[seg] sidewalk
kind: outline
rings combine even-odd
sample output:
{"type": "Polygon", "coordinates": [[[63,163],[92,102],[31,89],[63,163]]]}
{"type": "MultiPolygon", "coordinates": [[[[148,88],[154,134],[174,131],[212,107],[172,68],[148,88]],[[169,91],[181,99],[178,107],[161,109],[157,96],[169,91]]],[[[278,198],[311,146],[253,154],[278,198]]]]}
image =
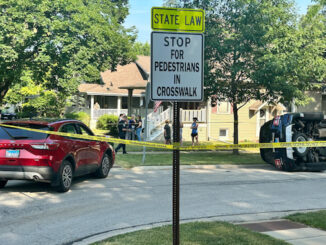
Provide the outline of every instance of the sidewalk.
{"type": "Polygon", "coordinates": [[[278,239],[286,241],[290,244],[297,245],[326,245],[326,231],[321,230],[314,228],[309,227],[302,224],[286,220],[277,220],[273,221],[268,221],[252,223],[247,223],[237,224],[248,229],[268,235],[278,239]]]}

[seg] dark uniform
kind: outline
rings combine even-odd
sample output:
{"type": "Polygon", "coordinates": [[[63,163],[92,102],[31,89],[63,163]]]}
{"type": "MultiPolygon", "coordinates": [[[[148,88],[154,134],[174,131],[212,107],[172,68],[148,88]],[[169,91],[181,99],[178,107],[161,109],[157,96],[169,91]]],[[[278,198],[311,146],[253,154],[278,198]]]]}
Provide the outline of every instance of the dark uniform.
{"type": "MultiPolygon", "coordinates": [[[[120,120],[118,125],[119,137],[121,139],[125,139],[126,135],[126,130],[128,127],[127,122],[124,120],[120,120]]],[[[122,146],[123,151],[123,155],[124,154],[128,153],[126,152],[126,148],[125,144],[120,143],[115,150],[116,153],[122,146]]]]}
{"type": "Polygon", "coordinates": [[[171,140],[171,129],[169,125],[167,124],[164,126],[165,134],[166,132],[165,136],[165,140],[171,140]]]}

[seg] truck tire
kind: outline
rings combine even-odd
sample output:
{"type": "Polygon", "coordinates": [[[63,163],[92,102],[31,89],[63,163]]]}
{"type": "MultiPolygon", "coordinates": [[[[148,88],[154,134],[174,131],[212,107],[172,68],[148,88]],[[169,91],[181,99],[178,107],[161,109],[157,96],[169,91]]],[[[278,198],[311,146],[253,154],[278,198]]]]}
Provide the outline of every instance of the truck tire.
{"type": "MultiPolygon", "coordinates": [[[[303,158],[301,157],[305,157],[308,154],[309,148],[307,147],[294,147],[293,149],[297,156],[303,158]]],[[[298,133],[294,134],[293,138],[293,142],[304,142],[308,141],[308,137],[303,133],[298,133]]]]}

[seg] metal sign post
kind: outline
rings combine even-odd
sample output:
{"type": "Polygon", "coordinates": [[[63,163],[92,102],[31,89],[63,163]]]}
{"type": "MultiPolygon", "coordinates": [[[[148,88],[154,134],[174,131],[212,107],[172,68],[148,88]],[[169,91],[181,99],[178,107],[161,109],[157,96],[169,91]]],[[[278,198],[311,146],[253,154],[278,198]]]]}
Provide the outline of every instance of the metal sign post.
{"type": "MultiPolygon", "coordinates": [[[[144,129],[145,127],[144,136],[144,141],[147,141],[148,139],[148,107],[150,100],[150,82],[148,82],[146,86],[145,106],[145,112],[144,129]]],[[[143,154],[142,163],[144,164],[146,156],[146,148],[144,145],[143,150],[143,154]]]]}
{"type": "MultiPolygon", "coordinates": [[[[180,238],[179,237],[179,219],[180,197],[180,151],[178,150],[173,150],[173,245],[179,245],[180,238]]],[[[179,102],[173,102],[173,142],[175,143],[179,143],[180,141],[180,109],[179,102]]]]}
{"type": "MultiPolygon", "coordinates": [[[[151,24],[152,29],[157,31],[151,33],[151,99],[154,101],[169,101],[173,102],[173,143],[177,145],[180,141],[180,106],[178,101],[203,101],[203,58],[204,40],[202,32],[205,30],[205,11],[198,9],[164,8],[156,7],[152,7],[151,24]]],[[[173,211],[173,245],[179,245],[180,241],[179,232],[180,186],[180,151],[174,148],[173,153],[173,211]]]]}

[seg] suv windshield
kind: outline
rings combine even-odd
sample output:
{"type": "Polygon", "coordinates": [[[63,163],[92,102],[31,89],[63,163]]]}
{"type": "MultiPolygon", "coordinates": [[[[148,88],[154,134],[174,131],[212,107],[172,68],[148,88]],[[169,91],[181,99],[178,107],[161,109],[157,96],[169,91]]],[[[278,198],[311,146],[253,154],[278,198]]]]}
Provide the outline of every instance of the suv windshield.
{"type": "MultiPolygon", "coordinates": [[[[12,128],[1,126],[0,129],[0,140],[3,139],[9,140],[16,139],[20,139],[39,140],[46,139],[48,136],[48,134],[41,133],[30,131],[12,128]]],[[[47,126],[42,125],[28,124],[15,124],[15,126],[25,127],[28,128],[42,130],[51,131],[51,128],[47,126]]]]}

